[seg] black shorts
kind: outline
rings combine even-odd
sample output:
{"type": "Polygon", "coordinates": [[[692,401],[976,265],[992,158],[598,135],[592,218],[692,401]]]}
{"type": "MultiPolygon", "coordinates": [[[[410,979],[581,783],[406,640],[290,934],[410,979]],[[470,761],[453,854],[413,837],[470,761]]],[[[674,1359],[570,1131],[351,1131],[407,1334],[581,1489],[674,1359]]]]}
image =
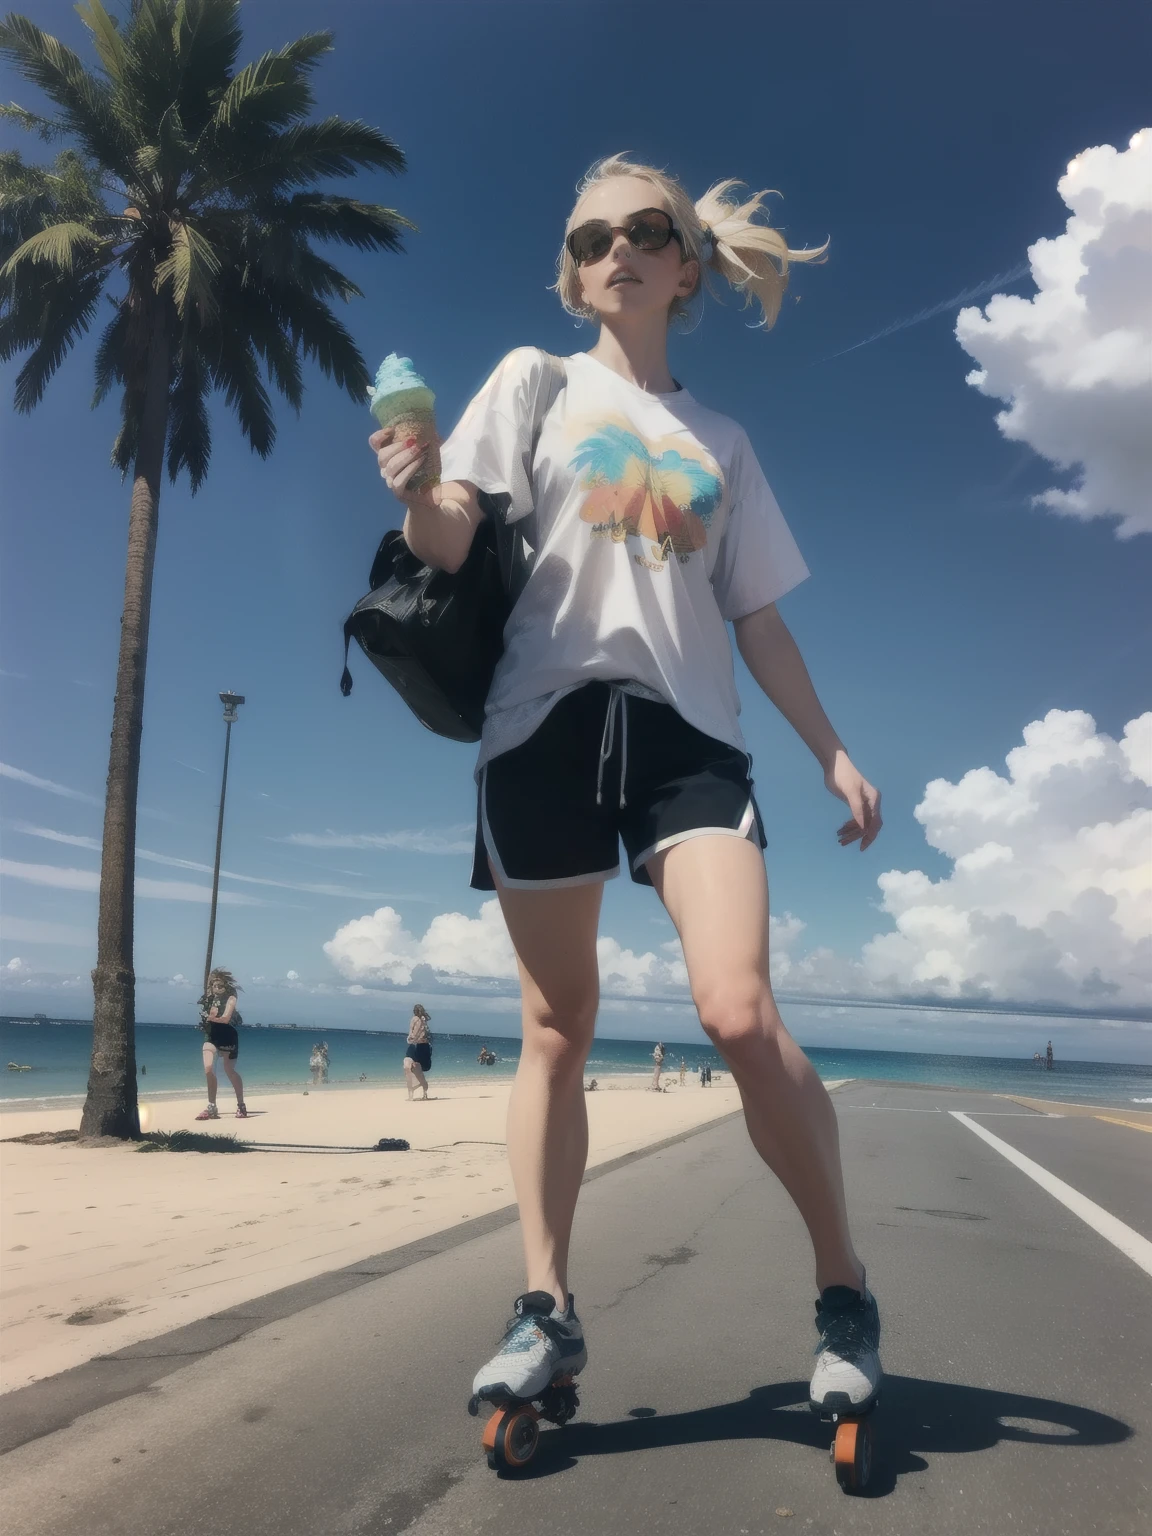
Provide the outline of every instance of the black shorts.
{"type": "Polygon", "coordinates": [[[416,1062],[425,1073],[431,1070],[431,1049],[429,1044],[425,1042],[409,1043],[404,1056],[416,1062]]]}
{"type": "Polygon", "coordinates": [[[528,741],[490,760],[480,772],[472,889],[495,890],[489,859],[503,885],[518,889],[560,888],[610,879],[620,872],[619,839],[623,839],[633,882],[651,886],[646,861],[666,848],[700,834],[715,833],[746,838],[763,849],[767,842],[753,792],[750,756],[690,726],[671,706],[626,693],[606,682],[591,682],[562,697],[528,741]]]}
{"type": "Polygon", "coordinates": [[[233,1025],[221,1023],[214,1023],[210,1026],[207,1036],[209,1042],[216,1047],[220,1054],[234,1061],[238,1056],[238,1033],[233,1025]]]}

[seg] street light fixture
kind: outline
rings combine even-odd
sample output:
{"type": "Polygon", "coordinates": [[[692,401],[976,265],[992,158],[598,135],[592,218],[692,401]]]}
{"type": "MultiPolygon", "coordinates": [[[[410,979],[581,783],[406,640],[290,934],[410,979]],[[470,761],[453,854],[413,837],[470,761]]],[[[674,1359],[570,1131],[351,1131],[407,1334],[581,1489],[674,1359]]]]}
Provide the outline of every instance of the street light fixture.
{"type": "Polygon", "coordinates": [[[245,701],[244,697],[231,692],[220,692],[219,697],[224,707],[224,720],[226,724],[226,738],[219,808],[207,949],[205,962],[203,992],[207,997],[209,976],[211,971],[217,908],[224,812],[229,760],[231,727],[238,717],[238,709],[245,701]]]}

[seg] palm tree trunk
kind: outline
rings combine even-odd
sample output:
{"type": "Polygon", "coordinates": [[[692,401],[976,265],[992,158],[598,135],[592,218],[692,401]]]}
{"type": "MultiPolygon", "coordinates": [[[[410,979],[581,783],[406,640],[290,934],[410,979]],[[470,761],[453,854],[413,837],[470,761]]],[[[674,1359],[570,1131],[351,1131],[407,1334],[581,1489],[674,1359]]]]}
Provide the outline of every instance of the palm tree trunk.
{"type": "Polygon", "coordinates": [[[110,1135],[126,1139],[140,1137],[135,1055],[135,984],[133,954],[136,812],[148,638],[161,477],[168,416],[169,348],[161,305],[153,300],[145,397],[131,496],[124,604],[106,792],[99,901],[97,965],[92,973],[94,992],[93,1045],[88,1090],[80,1128],[82,1135],[110,1135]]]}

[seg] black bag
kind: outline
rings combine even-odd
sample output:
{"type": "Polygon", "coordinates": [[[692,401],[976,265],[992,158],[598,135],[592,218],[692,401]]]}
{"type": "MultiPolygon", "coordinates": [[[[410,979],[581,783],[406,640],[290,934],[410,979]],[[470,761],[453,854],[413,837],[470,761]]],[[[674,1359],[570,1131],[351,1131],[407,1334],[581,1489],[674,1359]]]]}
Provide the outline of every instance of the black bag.
{"type": "Polygon", "coordinates": [[[461,743],[479,741],[494,670],[503,652],[503,629],[532,566],[531,471],[543,418],[566,381],[562,361],[544,353],[548,363],[533,408],[532,432],[524,459],[512,466],[513,495],[478,493],[485,520],[477,527],[467,558],[455,574],[426,565],[411,553],[399,529],[389,530],[382,539],[369,575],[370,592],[357,604],[344,624],[345,664],[340,687],[345,697],[353,689],[347,654],[352,637],[426,728],[461,743]]]}

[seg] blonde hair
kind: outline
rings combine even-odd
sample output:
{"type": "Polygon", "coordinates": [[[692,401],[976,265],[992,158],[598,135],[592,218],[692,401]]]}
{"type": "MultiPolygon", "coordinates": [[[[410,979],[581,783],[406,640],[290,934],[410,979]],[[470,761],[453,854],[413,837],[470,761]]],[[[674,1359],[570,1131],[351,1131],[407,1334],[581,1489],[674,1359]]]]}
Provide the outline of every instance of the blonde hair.
{"type": "Polygon", "coordinates": [[[222,983],[226,991],[226,995],[233,996],[237,995],[240,989],[233,975],[228,969],[216,968],[211,971],[208,980],[208,990],[212,992],[214,982],[222,983]]]}
{"type": "Polygon", "coordinates": [[[688,298],[675,297],[668,309],[668,322],[689,314],[692,301],[704,286],[716,296],[708,280],[709,268],[745,296],[745,309],[758,300],[764,317],[759,328],[770,328],[778,316],[791,262],[823,260],[829,242],[816,249],[791,250],[781,233],[765,224],[752,221],[764,198],[774,194],[765,189],[743,203],[726,198],[729,189],[746,184],[733,178],[714,184],[695,204],[677,179],[659,168],[629,162],[622,153],[598,160],[577,186],[577,202],[568,221],[557,269],[558,279],[549,291],[556,291],[566,311],[580,318],[597,319],[595,308],[582,302],[577,268],[565,241],[575,224],[577,210],[588,191],[614,177],[629,176],[648,180],[662,193],[684,242],[683,261],[700,261],[700,283],[688,298]],[[711,231],[713,249],[708,261],[703,260],[707,229],[711,231]]]}

